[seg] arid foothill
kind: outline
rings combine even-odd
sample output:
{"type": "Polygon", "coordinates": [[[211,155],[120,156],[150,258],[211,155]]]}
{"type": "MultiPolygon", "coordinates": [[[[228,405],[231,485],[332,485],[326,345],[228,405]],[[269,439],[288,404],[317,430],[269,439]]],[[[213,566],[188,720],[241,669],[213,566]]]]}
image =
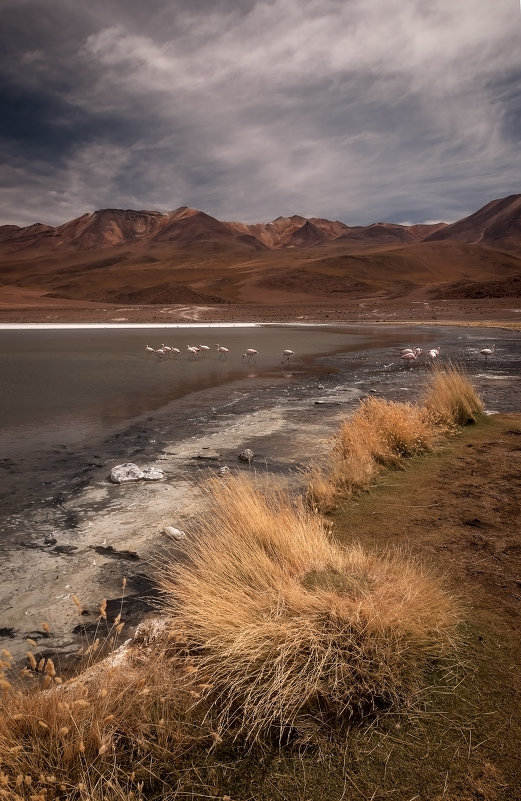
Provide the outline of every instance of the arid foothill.
{"type": "Polygon", "coordinates": [[[0,226],[0,319],[9,323],[22,320],[79,320],[165,322],[190,319],[211,320],[321,320],[360,321],[517,319],[516,298],[521,297],[521,194],[493,200],[468,217],[450,224],[410,225],[379,222],[353,227],[343,222],[298,216],[280,217],[268,223],[223,222],[203,212],[185,206],[170,212],[106,209],[90,212],[56,227],[37,223],[26,227],[0,226]]]}

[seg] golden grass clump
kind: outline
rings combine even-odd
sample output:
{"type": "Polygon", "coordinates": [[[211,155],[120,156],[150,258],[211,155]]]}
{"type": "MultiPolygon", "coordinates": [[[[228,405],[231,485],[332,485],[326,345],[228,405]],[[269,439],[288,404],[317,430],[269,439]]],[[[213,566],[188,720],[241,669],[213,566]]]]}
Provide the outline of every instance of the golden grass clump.
{"type": "Polygon", "coordinates": [[[484,413],[484,408],[482,400],[465,374],[457,367],[451,364],[442,368],[434,367],[424,389],[421,403],[435,426],[448,429],[476,422],[477,416],[484,413]]]}
{"type": "Polygon", "coordinates": [[[431,449],[435,440],[436,432],[423,409],[408,403],[393,402],[378,398],[369,398],[362,401],[354,414],[342,423],[336,436],[326,466],[312,468],[308,480],[308,498],[312,505],[326,511],[334,507],[336,495],[340,492],[346,495],[367,488],[382,467],[401,467],[404,459],[431,449]]]}
{"type": "Polygon", "coordinates": [[[358,409],[349,421],[343,424],[338,435],[336,445],[342,459],[359,459],[363,450],[368,451],[370,459],[379,464],[390,466],[398,466],[403,457],[410,457],[431,448],[434,440],[434,433],[432,427],[428,422],[422,409],[409,403],[395,402],[377,398],[369,398],[362,401],[358,409]]]}
{"type": "MultiPolygon", "coordinates": [[[[2,712],[0,719],[0,799],[11,801],[46,801],[50,799],[94,801],[140,799],[144,790],[179,780],[178,761],[197,744],[207,750],[215,743],[215,735],[193,708],[195,699],[201,695],[197,674],[187,654],[183,636],[166,628],[163,636],[151,645],[141,640],[125,658],[118,658],[118,654],[90,667],[74,679],[47,688],[35,679],[30,687],[7,681],[0,693],[2,712]]],[[[52,662],[47,674],[55,672],[52,662]]]]}
{"type": "Polygon", "coordinates": [[[233,732],[255,743],[295,735],[305,739],[317,724],[335,724],[407,702],[420,689],[431,660],[444,656],[454,648],[452,638],[458,615],[453,601],[434,577],[403,553],[370,554],[355,544],[344,548],[330,540],[325,522],[309,510],[301,499],[289,500],[282,487],[271,484],[262,491],[244,477],[230,477],[226,482],[216,479],[208,483],[210,509],[186,547],[187,561],[161,573],[165,604],[176,625],[188,632],[188,647],[201,680],[209,684],[203,702],[211,704],[220,734],[233,732]]]}

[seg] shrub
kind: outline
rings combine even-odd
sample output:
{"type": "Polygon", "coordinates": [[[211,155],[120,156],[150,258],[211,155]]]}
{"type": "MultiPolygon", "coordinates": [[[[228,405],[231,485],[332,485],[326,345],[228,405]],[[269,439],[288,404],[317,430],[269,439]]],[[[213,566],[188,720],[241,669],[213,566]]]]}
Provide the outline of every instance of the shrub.
{"type": "Polygon", "coordinates": [[[439,582],[406,555],[398,552],[374,555],[355,545],[345,547],[332,543],[322,518],[310,512],[302,500],[289,501],[282,488],[270,486],[264,492],[243,478],[230,478],[224,483],[217,479],[209,483],[210,509],[186,547],[187,562],[163,571],[162,582],[166,606],[176,625],[187,631],[189,649],[200,678],[210,684],[205,701],[213,706],[220,733],[232,731],[250,741],[264,741],[275,736],[280,740],[295,735],[304,738],[317,725],[345,722],[406,701],[419,690],[430,661],[449,652],[457,616],[454,604],[439,582]]]}

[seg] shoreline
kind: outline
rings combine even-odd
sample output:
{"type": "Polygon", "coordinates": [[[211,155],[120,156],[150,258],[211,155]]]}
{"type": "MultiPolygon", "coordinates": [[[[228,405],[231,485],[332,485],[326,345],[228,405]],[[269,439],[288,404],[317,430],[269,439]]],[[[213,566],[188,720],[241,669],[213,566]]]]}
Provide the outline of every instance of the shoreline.
{"type": "MultiPolygon", "coordinates": [[[[54,656],[65,671],[76,663],[75,655],[82,639],[79,625],[88,633],[96,630],[97,609],[104,597],[109,598],[109,609],[119,611],[122,579],[127,579],[122,618],[131,629],[154,608],[153,563],[163,547],[176,547],[163,531],[167,525],[182,529],[196,519],[203,501],[199,486],[202,477],[218,473],[218,468],[264,470],[288,476],[299,468],[309,449],[313,426],[316,439],[327,436],[331,414],[340,414],[340,407],[302,409],[310,401],[300,396],[302,381],[307,385],[327,380],[317,363],[316,370],[295,377],[297,383],[288,390],[288,381],[282,377],[266,389],[262,380],[255,385],[241,381],[200,391],[194,413],[211,396],[220,406],[213,420],[205,422],[205,431],[197,437],[197,423],[190,425],[189,412],[185,412],[187,423],[180,438],[165,441],[160,431],[168,416],[168,407],[134,421],[111,439],[117,442],[111,455],[74,488],[72,481],[83,471],[76,469],[67,489],[66,481],[50,488],[46,500],[9,516],[19,534],[9,535],[2,570],[2,614],[0,618],[0,644],[10,650],[21,668],[27,647],[27,638],[37,641],[37,654],[54,656]],[[156,467],[165,473],[164,481],[116,485],[107,480],[111,465],[133,460],[142,467],[156,467]],[[253,446],[255,457],[251,465],[244,465],[236,458],[243,449],[253,446]],[[72,596],[77,595],[85,612],[80,618],[72,596]],[[302,437],[293,436],[305,417],[307,421],[302,437]],[[140,453],[126,457],[131,441],[140,453]],[[51,636],[46,635],[43,624],[49,624],[51,636]]],[[[69,464],[74,463],[74,453],[69,454],[69,464]]]]}
{"type": "MultiPolygon", "coordinates": [[[[317,361],[309,372],[295,377],[295,382],[278,381],[266,391],[260,382],[245,392],[236,384],[219,388],[220,405],[215,415],[205,416],[203,433],[198,433],[200,417],[184,430],[181,438],[163,439],[160,428],[168,413],[154,413],[146,426],[143,420],[131,423],[119,446],[122,462],[135,460],[140,466],[154,466],[165,472],[164,481],[117,485],[107,481],[108,464],[101,464],[68,494],[55,493],[48,505],[39,505],[20,522],[29,530],[26,540],[13,546],[4,563],[4,597],[11,600],[0,619],[0,631],[15,630],[15,637],[3,636],[0,643],[23,661],[28,636],[38,642],[37,653],[62,656],[62,668],[74,664],[81,637],[78,625],[91,634],[96,628],[99,603],[107,596],[114,618],[120,608],[122,578],[127,578],[126,598],[123,605],[124,634],[154,609],[153,566],[164,547],[170,551],[177,546],[163,532],[165,526],[186,529],[196,522],[204,500],[199,487],[202,477],[218,474],[220,467],[269,472],[297,484],[307,463],[325,453],[341,418],[371,391],[391,399],[413,400],[418,388],[417,371],[405,371],[400,364],[394,372],[384,370],[388,349],[371,350],[371,359],[365,362],[363,353],[348,353],[344,359],[333,356],[317,361]],[[238,461],[238,454],[247,447],[255,453],[251,466],[238,461]],[[71,596],[76,595],[89,613],[80,617],[71,596]],[[135,438],[138,455],[122,456],[131,441],[135,438]],[[42,625],[46,621],[52,630],[48,638],[42,625]],[[54,549],[61,546],[67,550],[57,553],[54,549]]],[[[214,389],[203,391],[213,396],[214,389]]]]}
{"type": "Polygon", "coordinates": [[[42,295],[26,303],[0,300],[0,323],[50,323],[71,324],[82,323],[115,324],[120,323],[135,324],[164,325],[193,323],[208,324],[212,323],[225,325],[236,324],[334,323],[352,324],[377,323],[444,325],[472,323],[481,326],[495,326],[503,322],[515,325],[517,330],[521,330],[521,297],[441,299],[431,298],[421,292],[406,299],[391,299],[376,295],[367,298],[345,299],[341,302],[328,300],[295,304],[287,302],[277,305],[262,303],[226,303],[210,305],[160,304],[146,305],[49,299],[42,295]]]}

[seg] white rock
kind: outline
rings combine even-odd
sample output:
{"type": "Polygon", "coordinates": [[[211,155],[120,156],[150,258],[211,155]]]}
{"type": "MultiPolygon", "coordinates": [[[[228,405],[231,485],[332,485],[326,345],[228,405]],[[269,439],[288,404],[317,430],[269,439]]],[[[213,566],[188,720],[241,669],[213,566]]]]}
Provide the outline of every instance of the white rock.
{"type": "Polygon", "coordinates": [[[250,464],[254,457],[254,452],[250,449],[248,448],[243,451],[238,456],[239,460],[244,461],[250,464]]]}
{"type": "Polygon", "coordinates": [[[181,540],[187,537],[186,536],[185,532],[176,528],[172,526],[166,526],[163,530],[165,534],[172,537],[176,540],[181,540]]]}
{"type": "Polygon", "coordinates": [[[142,470],[143,475],[142,476],[145,480],[154,481],[160,480],[164,478],[164,473],[160,470],[154,467],[149,467],[142,470]]]}
{"type": "Polygon", "coordinates": [[[114,483],[120,483],[138,481],[144,478],[144,473],[135,463],[125,463],[124,464],[118,465],[112,468],[110,475],[110,480],[114,483]]]}

